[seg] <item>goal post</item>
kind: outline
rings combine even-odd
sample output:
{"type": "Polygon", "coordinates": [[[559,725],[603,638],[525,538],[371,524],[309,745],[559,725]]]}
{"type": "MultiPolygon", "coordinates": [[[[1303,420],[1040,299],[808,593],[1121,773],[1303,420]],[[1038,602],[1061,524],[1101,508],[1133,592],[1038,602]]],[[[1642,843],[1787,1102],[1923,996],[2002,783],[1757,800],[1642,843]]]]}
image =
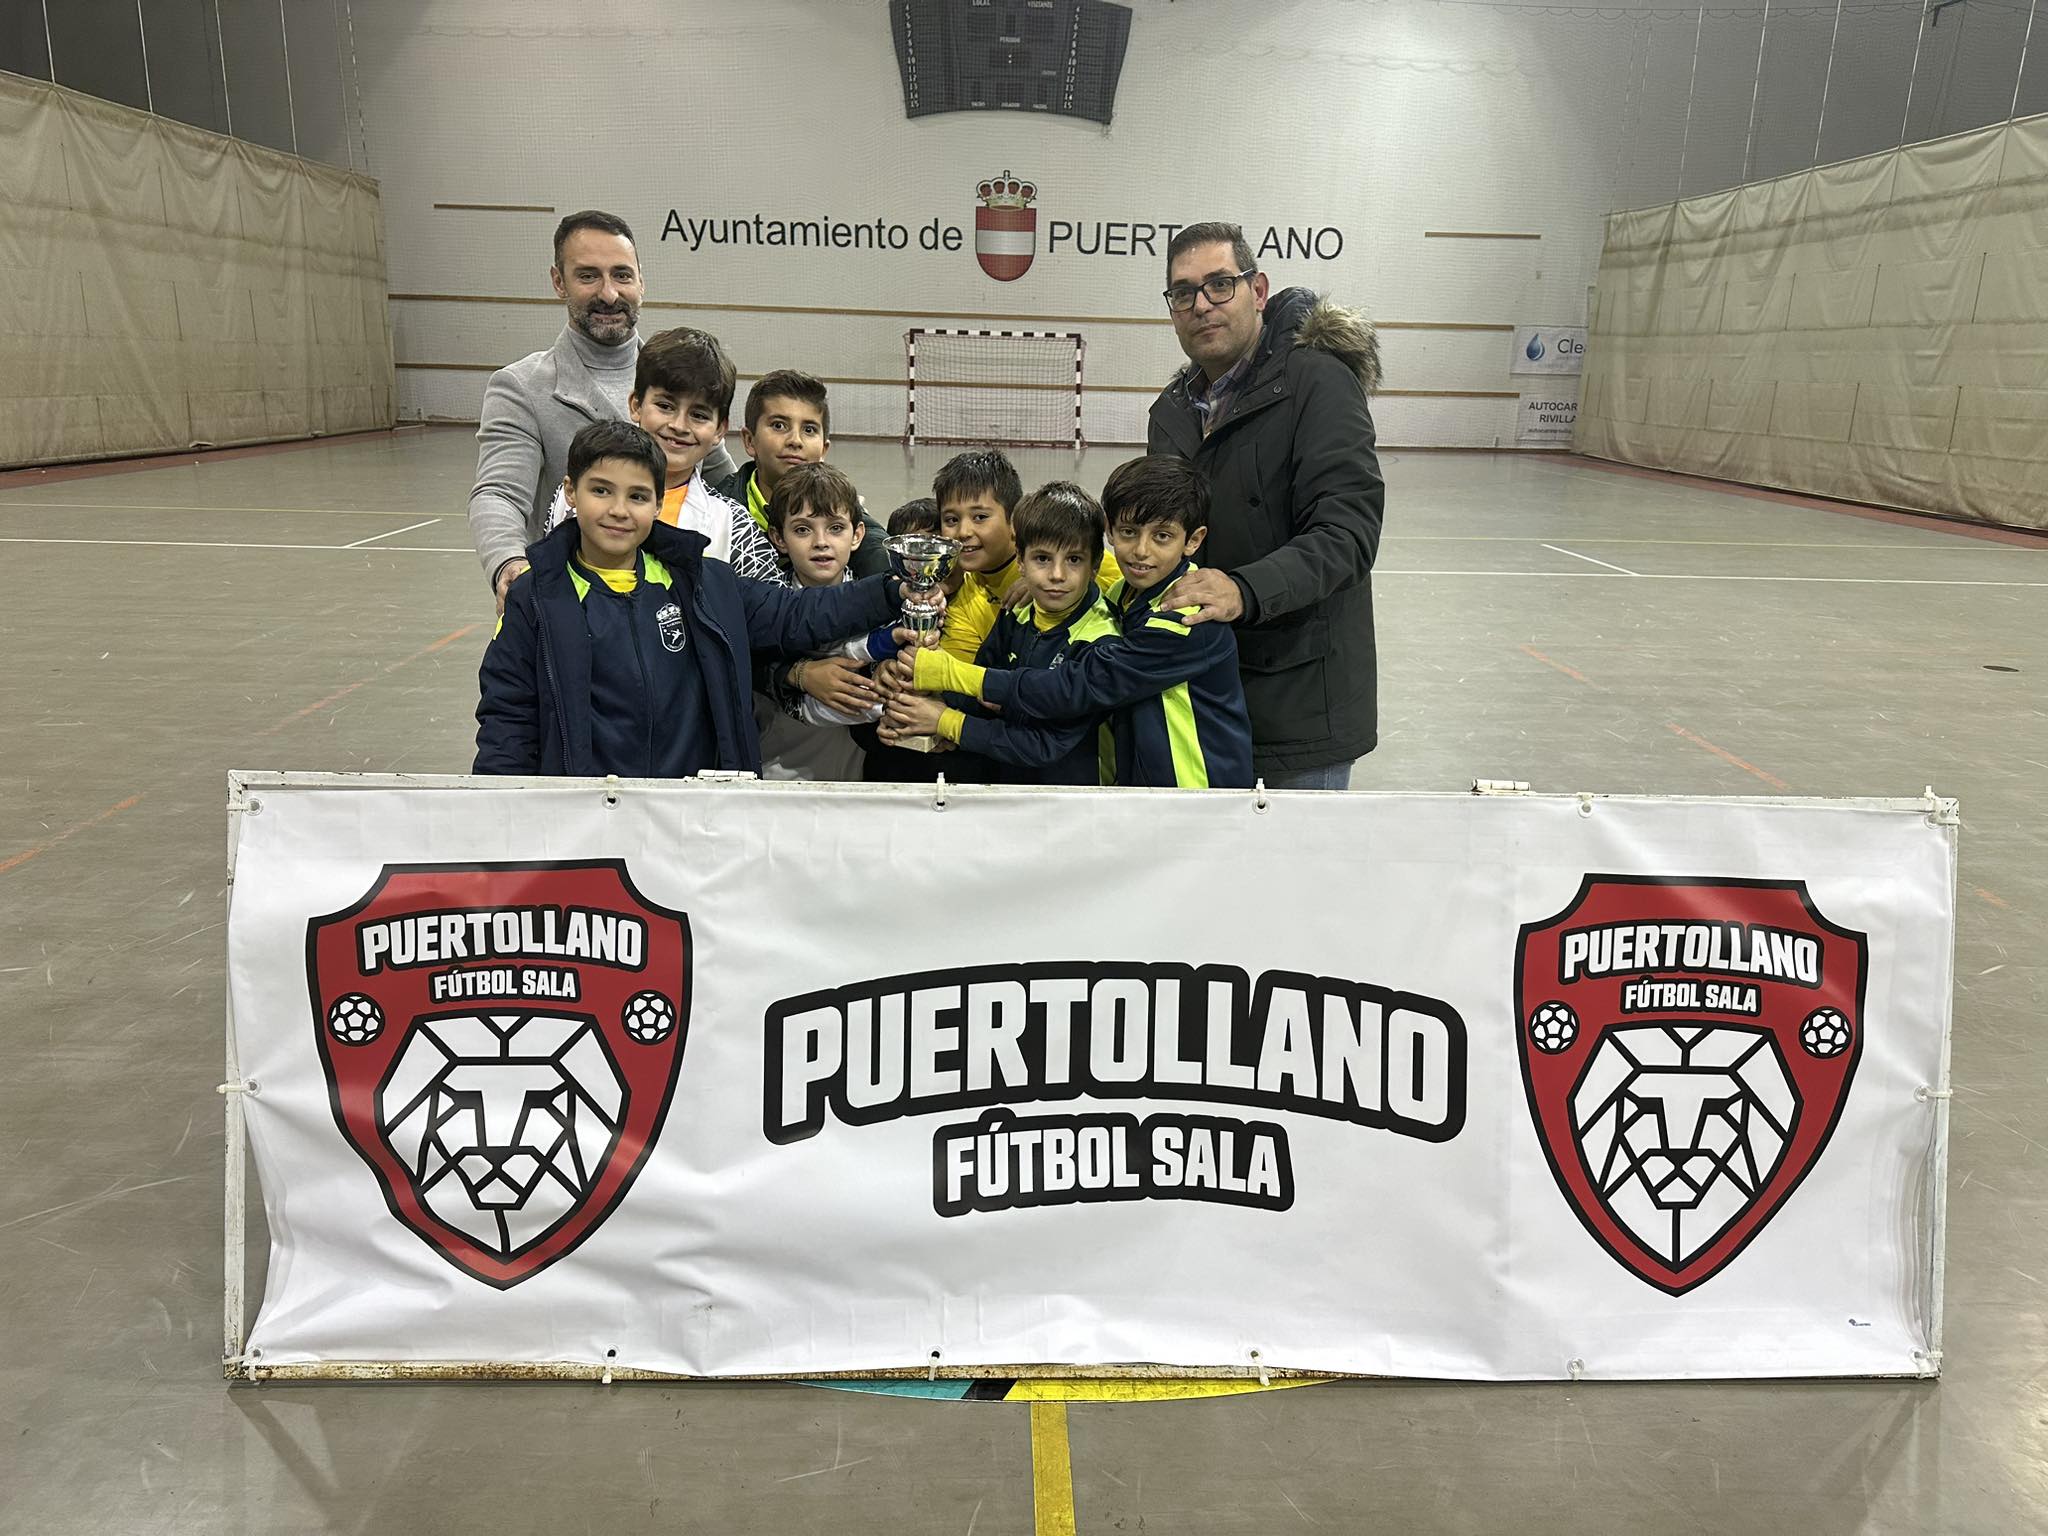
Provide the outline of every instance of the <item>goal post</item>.
{"type": "Polygon", "coordinates": [[[1081,333],[953,328],[913,328],[905,333],[907,396],[905,442],[913,448],[921,441],[1081,448],[1084,444],[1082,420],[1084,341],[1081,333]]]}

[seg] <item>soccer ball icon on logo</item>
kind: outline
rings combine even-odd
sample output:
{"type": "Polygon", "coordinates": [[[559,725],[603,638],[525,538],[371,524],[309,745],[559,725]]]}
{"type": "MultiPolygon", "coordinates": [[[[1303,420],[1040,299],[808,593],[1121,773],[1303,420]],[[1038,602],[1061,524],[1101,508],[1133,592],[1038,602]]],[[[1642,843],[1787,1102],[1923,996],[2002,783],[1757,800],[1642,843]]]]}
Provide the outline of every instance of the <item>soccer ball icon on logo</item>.
{"type": "Polygon", "coordinates": [[[329,1012],[327,1022],[329,1030],[335,1039],[344,1045],[363,1045],[375,1040],[386,1026],[383,1013],[375,1001],[360,993],[349,993],[336,1000],[329,1012]]]}
{"type": "Polygon", "coordinates": [[[623,1009],[622,1024],[629,1037],[640,1044],[658,1044],[667,1039],[675,1026],[675,1008],[668,998],[655,991],[643,991],[633,996],[623,1009]]]}
{"type": "Polygon", "coordinates": [[[1839,1056],[1850,1044],[1851,1028],[1848,1018],[1840,1010],[1830,1007],[1821,1007],[1809,1014],[1801,1026],[1800,1039],[1802,1047],[1811,1055],[1821,1060],[1839,1056]]]}
{"type": "Polygon", "coordinates": [[[1538,1049],[1551,1054],[1563,1051],[1571,1046],[1578,1036],[1579,1026],[1576,1015],[1569,1006],[1559,1001],[1547,1001],[1534,1010],[1528,1024],[1531,1039],[1538,1049]]]}

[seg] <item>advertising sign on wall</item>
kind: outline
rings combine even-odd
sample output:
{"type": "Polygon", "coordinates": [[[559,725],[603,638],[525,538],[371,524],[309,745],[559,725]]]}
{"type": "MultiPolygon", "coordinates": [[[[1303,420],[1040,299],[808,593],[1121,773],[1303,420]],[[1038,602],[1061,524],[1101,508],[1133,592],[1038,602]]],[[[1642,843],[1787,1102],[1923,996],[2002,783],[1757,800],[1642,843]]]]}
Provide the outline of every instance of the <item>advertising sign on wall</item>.
{"type": "Polygon", "coordinates": [[[1579,386],[1577,380],[1565,380],[1539,394],[1525,394],[1519,397],[1516,446],[1568,448],[1571,444],[1579,406],[1579,386]]]}
{"type": "Polygon", "coordinates": [[[1509,370],[1513,374],[1576,375],[1581,372],[1586,348],[1586,326],[1553,326],[1524,324],[1516,328],[1509,370]]]}

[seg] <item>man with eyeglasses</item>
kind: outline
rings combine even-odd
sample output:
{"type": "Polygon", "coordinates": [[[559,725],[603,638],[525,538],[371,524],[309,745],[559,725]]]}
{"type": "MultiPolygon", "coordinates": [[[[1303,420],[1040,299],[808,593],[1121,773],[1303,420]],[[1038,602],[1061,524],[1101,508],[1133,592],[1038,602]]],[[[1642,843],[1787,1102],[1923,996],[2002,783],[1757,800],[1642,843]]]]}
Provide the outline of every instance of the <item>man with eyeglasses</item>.
{"type": "Polygon", "coordinates": [[[1273,296],[1238,225],[1211,221],[1181,228],[1168,247],[1165,297],[1180,345],[1190,361],[1150,408],[1148,452],[1188,458],[1208,476],[1213,500],[1204,568],[1183,576],[1159,606],[1198,608],[1188,621],[1236,624],[1241,674],[1252,727],[1256,772],[1270,788],[1345,789],[1354,765],[1377,741],[1376,651],[1370,579],[1383,523],[1384,492],[1367,398],[1380,376],[1378,342],[1369,320],[1298,287],[1273,296]]]}

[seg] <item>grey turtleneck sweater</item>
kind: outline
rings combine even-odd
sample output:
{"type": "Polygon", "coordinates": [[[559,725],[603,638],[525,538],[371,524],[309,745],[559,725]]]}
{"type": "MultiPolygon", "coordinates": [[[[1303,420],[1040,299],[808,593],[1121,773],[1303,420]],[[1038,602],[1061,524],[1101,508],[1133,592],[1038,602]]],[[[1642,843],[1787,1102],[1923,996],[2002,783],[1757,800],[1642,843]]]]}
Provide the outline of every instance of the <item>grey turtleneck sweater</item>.
{"type": "MultiPolygon", "coordinates": [[[[479,419],[477,475],[467,509],[473,541],[487,580],[544,534],[548,509],[565,473],[568,443],[583,426],[601,419],[625,419],[641,342],[637,334],[619,346],[603,347],[572,326],[565,326],[553,345],[495,372],[487,385],[479,419]]],[[[735,466],[722,442],[702,465],[707,481],[733,474],[735,466]]]]}
{"type": "Polygon", "coordinates": [[[616,417],[623,419],[627,416],[632,385],[642,338],[636,332],[618,346],[603,346],[572,325],[565,328],[563,334],[616,417]]]}

